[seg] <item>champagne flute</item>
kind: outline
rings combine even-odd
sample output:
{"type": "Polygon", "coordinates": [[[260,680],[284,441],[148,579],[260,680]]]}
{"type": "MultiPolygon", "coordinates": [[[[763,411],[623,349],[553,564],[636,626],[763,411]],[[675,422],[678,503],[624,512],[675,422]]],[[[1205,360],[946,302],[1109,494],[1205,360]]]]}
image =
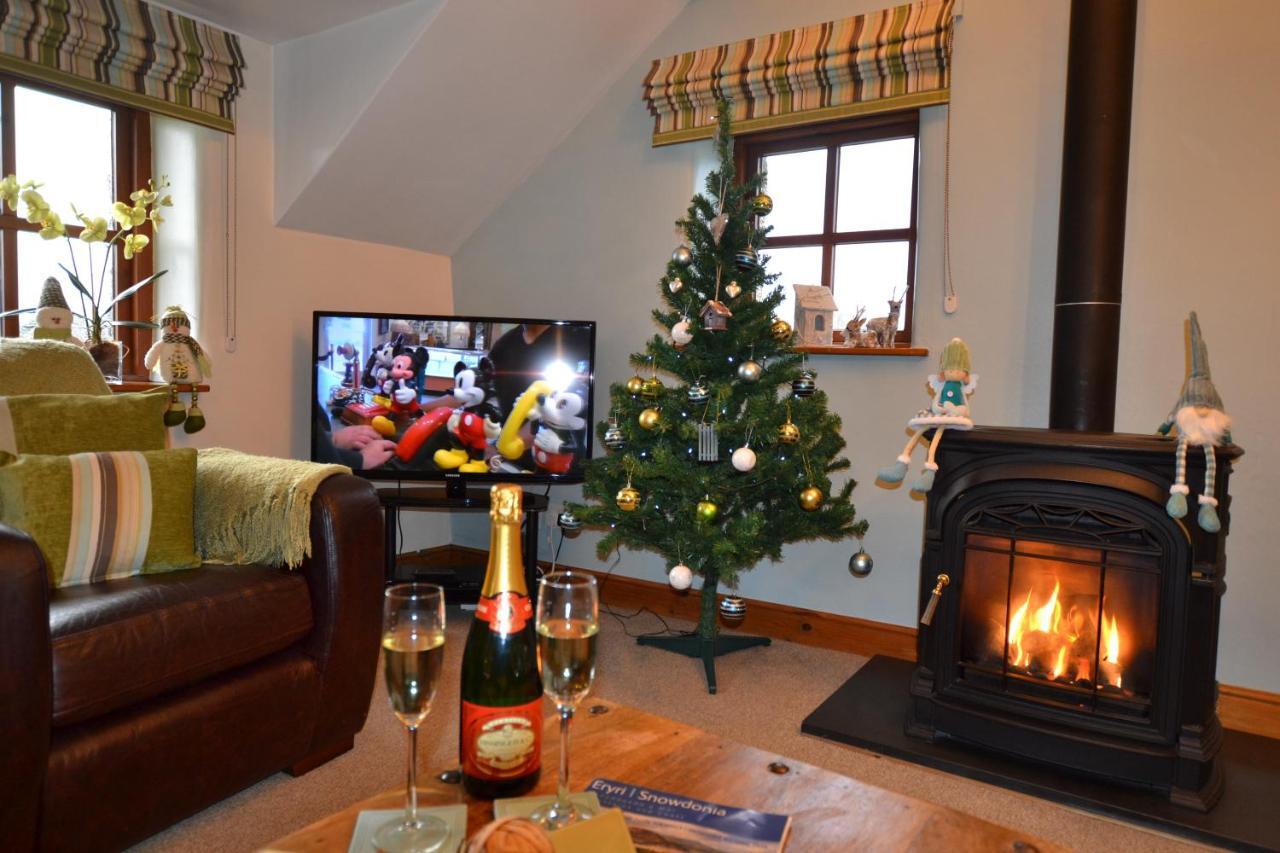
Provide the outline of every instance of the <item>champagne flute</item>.
{"type": "Polygon", "coordinates": [[[569,800],[569,730],[575,707],[589,693],[595,674],[596,642],[598,630],[598,596],[595,578],[587,574],[564,571],[549,574],[540,579],[536,619],[540,667],[544,691],[555,702],[560,718],[560,757],[557,795],[553,802],[536,810],[531,817],[549,829],[556,829],[593,816],[589,810],[575,805],[569,800]]]}
{"type": "Polygon", "coordinates": [[[405,813],[378,828],[373,840],[377,849],[386,853],[427,853],[440,849],[449,838],[448,825],[437,817],[418,815],[417,807],[416,774],[416,744],[418,727],[428,715],[436,692],[444,656],[445,630],[444,592],[438,585],[408,583],[390,586],[385,590],[382,646],[385,660],[384,675],[392,709],[408,731],[407,791],[405,813]]]}

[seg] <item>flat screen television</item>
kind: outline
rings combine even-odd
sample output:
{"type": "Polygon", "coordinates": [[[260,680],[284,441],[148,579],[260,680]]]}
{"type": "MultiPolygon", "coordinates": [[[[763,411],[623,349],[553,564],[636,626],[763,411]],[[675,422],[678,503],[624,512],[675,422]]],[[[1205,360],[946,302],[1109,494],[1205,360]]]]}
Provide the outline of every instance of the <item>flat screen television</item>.
{"type": "Polygon", "coordinates": [[[595,323],[588,321],[316,311],[313,320],[314,353],[311,459],[318,462],[340,462],[368,479],[445,481],[456,493],[468,481],[581,482],[583,461],[591,457],[593,428],[592,397],[595,323]]]}

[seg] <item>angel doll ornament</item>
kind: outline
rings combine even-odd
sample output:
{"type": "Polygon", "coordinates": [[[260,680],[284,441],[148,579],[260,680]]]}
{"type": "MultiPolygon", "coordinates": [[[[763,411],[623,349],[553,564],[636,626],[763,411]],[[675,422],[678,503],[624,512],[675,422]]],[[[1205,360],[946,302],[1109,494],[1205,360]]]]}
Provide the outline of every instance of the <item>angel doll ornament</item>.
{"type": "Polygon", "coordinates": [[[1186,496],[1191,492],[1186,482],[1186,454],[1188,445],[1202,446],[1205,458],[1205,478],[1203,490],[1198,499],[1200,505],[1197,520],[1200,527],[1210,533],[1219,532],[1221,525],[1217,512],[1215,447],[1232,443],[1230,431],[1231,417],[1225,413],[1223,403],[1210,376],[1207,348],[1203,340],[1196,313],[1192,311],[1189,317],[1191,353],[1191,370],[1169,415],[1158,431],[1167,437],[1176,426],[1177,436],[1175,477],[1166,506],[1167,515],[1174,518],[1183,518],[1187,512],[1186,496]]]}
{"type": "Polygon", "coordinates": [[[157,371],[170,387],[170,403],[163,420],[168,427],[183,424],[184,432],[193,433],[203,429],[206,422],[198,403],[198,385],[211,376],[211,365],[201,346],[190,334],[191,321],[183,309],[177,306],[171,306],[164,311],[159,321],[163,334],[145,354],[144,363],[148,370],[157,371]],[[189,409],[183,407],[178,395],[179,384],[189,384],[191,388],[191,403],[189,409]]]}
{"type": "Polygon", "coordinates": [[[968,404],[968,397],[975,390],[978,376],[971,372],[970,354],[967,345],[959,338],[953,338],[943,350],[939,372],[929,377],[928,382],[934,393],[931,405],[907,421],[914,432],[893,466],[880,469],[877,476],[880,481],[892,484],[902,482],[907,472],[913,450],[930,428],[935,430],[930,444],[924,469],[912,487],[913,491],[926,494],[932,488],[938,466],[935,460],[938,445],[945,429],[971,429],[973,425],[968,404]]]}

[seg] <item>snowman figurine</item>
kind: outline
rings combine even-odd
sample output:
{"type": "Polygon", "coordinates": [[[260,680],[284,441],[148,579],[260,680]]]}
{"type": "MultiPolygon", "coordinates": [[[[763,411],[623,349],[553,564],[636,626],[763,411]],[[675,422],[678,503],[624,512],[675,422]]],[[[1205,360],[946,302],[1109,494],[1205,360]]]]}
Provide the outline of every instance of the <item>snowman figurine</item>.
{"type": "Polygon", "coordinates": [[[82,347],[84,342],[73,336],[71,331],[73,315],[64,298],[61,286],[57,279],[50,277],[44,283],[36,315],[36,327],[33,331],[33,338],[38,339],[47,339],[64,341],[82,347]]]}
{"type": "Polygon", "coordinates": [[[198,392],[196,386],[211,376],[211,365],[201,346],[190,334],[191,320],[180,306],[169,306],[160,317],[160,325],[163,332],[161,339],[154,343],[145,355],[144,364],[149,370],[157,372],[170,387],[170,403],[163,420],[168,427],[182,424],[186,433],[194,433],[204,428],[206,420],[198,404],[198,392]],[[179,398],[179,384],[190,384],[191,402],[189,409],[184,408],[179,398]]]}

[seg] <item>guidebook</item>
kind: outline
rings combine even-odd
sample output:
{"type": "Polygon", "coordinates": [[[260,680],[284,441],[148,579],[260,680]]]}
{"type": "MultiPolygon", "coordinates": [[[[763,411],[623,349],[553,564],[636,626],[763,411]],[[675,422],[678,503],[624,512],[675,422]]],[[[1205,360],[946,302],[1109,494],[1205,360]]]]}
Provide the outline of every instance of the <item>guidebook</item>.
{"type": "Polygon", "coordinates": [[[790,817],[728,806],[622,782],[597,778],[585,790],[595,793],[602,807],[622,809],[637,853],[687,853],[691,851],[722,851],[726,853],[742,853],[746,851],[780,851],[784,848],[790,827],[790,817]]]}

